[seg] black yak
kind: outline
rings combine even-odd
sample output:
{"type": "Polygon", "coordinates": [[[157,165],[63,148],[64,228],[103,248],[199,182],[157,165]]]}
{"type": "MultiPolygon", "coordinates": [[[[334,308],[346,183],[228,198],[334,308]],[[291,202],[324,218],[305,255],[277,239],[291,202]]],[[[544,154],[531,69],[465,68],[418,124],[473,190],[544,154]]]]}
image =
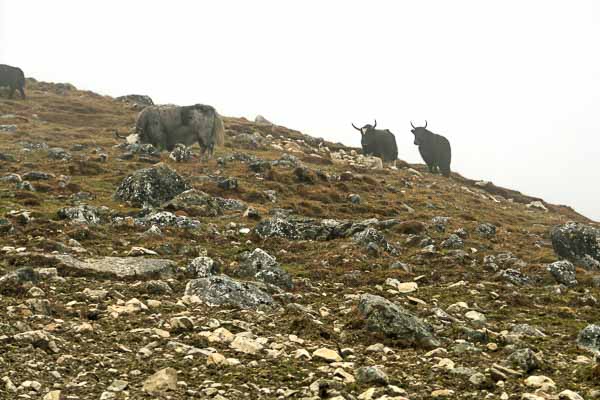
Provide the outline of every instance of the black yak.
{"type": "Polygon", "coordinates": [[[26,98],[24,89],[25,85],[25,79],[23,71],[19,68],[10,66],[8,65],[0,64],[0,87],[9,87],[10,91],[9,98],[13,98],[14,93],[17,89],[20,92],[22,99],[26,98]]]}
{"type": "Polygon", "coordinates": [[[398,151],[395,136],[388,130],[375,130],[377,123],[375,119],[374,125],[367,124],[360,128],[356,127],[353,123],[352,125],[356,130],[360,131],[362,136],[361,143],[364,155],[372,155],[381,158],[383,162],[391,162],[394,166],[398,156],[398,151]]]}
{"type": "Polygon", "coordinates": [[[149,106],[143,109],[138,115],[135,129],[138,142],[151,144],[159,149],[171,151],[179,143],[190,146],[197,142],[200,146],[202,156],[207,150],[209,155],[212,155],[215,145],[224,145],[224,127],[222,119],[212,106],[197,104],[190,106],[149,106]]]}
{"type": "Polygon", "coordinates": [[[450,177],[451,149],[449,141],[443,136],[435,134],[427,129],[427,120],[424,127],[415,127],[411,121],[412,130],[410,131],[415,135],[414,144],[419,146],[419,151],[423,159],[427,165],[431,173],[440,173],[446,177],[450,177]]]}

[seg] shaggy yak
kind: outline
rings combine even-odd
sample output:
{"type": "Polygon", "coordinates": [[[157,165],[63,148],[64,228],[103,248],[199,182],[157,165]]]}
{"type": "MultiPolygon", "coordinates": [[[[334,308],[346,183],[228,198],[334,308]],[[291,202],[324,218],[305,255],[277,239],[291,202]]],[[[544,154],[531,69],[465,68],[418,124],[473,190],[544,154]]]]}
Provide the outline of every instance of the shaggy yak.
{"type": "Polygon", "coordinates": [[[202,157],[208,150],[208,155],[212,156],[215,145],[222,146],[224,142],[224,126],[221,118],[212,106],[197,104],[190,106],[150,106],[143,109],[138,116],[135,129],[138,142],[151,144],[159,149],[171,151],[179,143],[190,146],[197,142],[200,146],[202,157]]]}
{"type": "Polygon", "coordinates": [[[356,127],[353,123],[352,125],[356,130],[360,131],[362,136],[361,143],[364,155],[371,155],[379,157],[385,162],[391,162],[393,166],[397,160],[398,152],[395,137],[389,130],[379,130],[375,129],[377,123],[375,119],[374,125],[367,124],[361,128],[356,127]]]}
{"type": "Polygon", "coordinates": [[[18,89],[23,100],[26,98],[24,90],[25,84],[25,79],[23,71],[19,68],[10,66],[8,65],[0,64],[0,87],[5,86],[10,88],[10,93],[8,97],[12,99],[15,91],[18,89]]]}
{"type": "Polygon", "coordinates": [[[441,171],[442,176],[450,177],[451,149],[449,141],[443,136],[435,134],[426,129],[427,125],[427,121],[425,121],[425,127],[415,127],[411,121],[412,130],[410,131],[415,135],[414,144],[419,146],[419,151],[423,159],[427,165],[431,173],[438,173],[441,171]]]}

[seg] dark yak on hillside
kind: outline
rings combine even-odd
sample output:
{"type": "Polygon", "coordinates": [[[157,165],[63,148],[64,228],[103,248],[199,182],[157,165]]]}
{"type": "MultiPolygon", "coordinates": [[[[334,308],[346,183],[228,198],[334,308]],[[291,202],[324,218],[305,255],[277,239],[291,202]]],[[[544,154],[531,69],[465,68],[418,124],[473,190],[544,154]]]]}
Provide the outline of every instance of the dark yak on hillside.
{"type": "Polygon", "coordinates": [[[19,68],[3,64],[0,64],[0,87],[10,87],[9,99],[10,97],[12,99],[16,90],[20,92],[22,99],[26,98],[24,89],[25,85],[25,79],[23,71],[19,68]]]}
{"type": "Polygon", "coordinates": [[[360,131],[362,136],[361,143],[364,155],[371,155],[379,157],[385,162],[391,162],[394,166],[398,156],[398,151],[395,136],[388,130],[376,130],[377,122],[375,119],[374,125],[367,124],[360,128],[356,127],[353,123],[352,125],[356,130],[360,131]]]}
{"type": "Polygon", "coordinates": [[[440,173],[446,177],[450,177],[451,149],[449,141],[443,136],[435,134],[427,129],[427,120],[424,127],[415,127],[411,121],[412,130],[410,131],[415,135],[414,144],[419,146],[419,151],[423,159],[427,165],[431,173],[440,173]]]}

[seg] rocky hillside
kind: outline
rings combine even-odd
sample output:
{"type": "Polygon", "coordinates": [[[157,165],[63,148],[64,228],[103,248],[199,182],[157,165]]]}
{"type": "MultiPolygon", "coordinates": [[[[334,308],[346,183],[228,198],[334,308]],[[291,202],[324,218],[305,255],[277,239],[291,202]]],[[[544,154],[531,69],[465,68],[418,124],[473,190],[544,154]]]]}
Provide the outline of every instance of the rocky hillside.
{"type": "Polygon", "coordinates": [[[382,168],[379,159],[362,156],[352,149],[266,123],[255,124],[244,119],[226,118],[227,142],[208,163],[197,159],[198,147],[160,153],[150,145],[128,144],[112,135],[129,131],[141,106],[133,97],[119,100],[78,90],[70,85],[29,81],[27,101],[0,99],[0,334],[0,398],[63,399],[402,399],[599,399],[600,369],[594,356],[600,349],[600,275],[600,243],[598,227],[568,207],[552,205],[507,189],[453,175],[450,179],[429,175],[422,166],[398,162],[399,169],[382,168]]]}

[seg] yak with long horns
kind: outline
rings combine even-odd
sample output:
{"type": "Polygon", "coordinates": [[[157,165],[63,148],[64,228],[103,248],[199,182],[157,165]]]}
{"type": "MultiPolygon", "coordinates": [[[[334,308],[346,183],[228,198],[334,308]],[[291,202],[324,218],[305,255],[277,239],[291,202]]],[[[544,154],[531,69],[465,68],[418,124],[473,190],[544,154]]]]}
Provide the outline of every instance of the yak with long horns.
{"type": "Polygon", "coordinates": [[[451,149],[449,141],[443,136],[435,134],[427,129],[427,120],[424,127],[415,127],[411,120],[412,131],[411,131],[414,135],[414,144],[418,146],[420,154],[427,165],[431,173],[440,173],[446,177],[450,177],[451,149]]]}
{"type": "Polygon", "coordinates": [[[373,125],[368,124],[363,126],[362,128],[359,128],[353,124],[352,125],[356,130],[360,131],[362,136],[361,143],[364,155],[371,155],[379,157],[385,162],[390,162],[394,166],[398,156],[398,151],[395,137],[388,129],[382,130],[375,129],[377,125],[377,121],[375,120],[373,125]]]}

